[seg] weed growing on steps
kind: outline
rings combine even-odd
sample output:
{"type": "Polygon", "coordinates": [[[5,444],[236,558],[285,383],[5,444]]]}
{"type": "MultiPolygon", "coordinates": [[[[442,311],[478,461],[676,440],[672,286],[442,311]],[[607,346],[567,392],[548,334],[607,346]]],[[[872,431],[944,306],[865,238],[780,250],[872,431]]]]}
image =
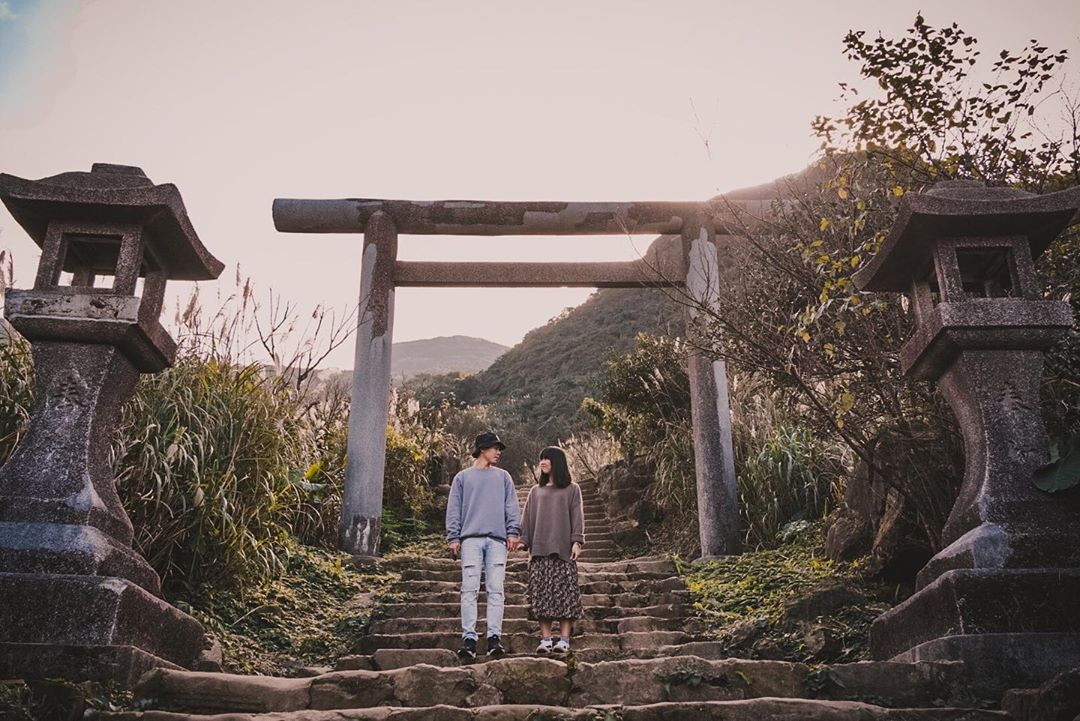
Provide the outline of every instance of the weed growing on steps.
{"type": "Polygon", "coordinates": [[[241,590],[203,587],[192,596],[170,599],[174,604],[195,616],[222,645],[226,671],[275,675],[295,675],[299,668],[307,666],[332,666],[338,657],[355,652],[356,641],[366,633],[375,607],[399,575],[380,571],[360,572],[352,569],[349,555],[294,544],[286,561],[285,570],[279,577],[257,586],[241,590]]]}
{"type": "Polygon", "coordinates": [[[878,600],[887,594],[887,589],[863,577],[859,562],[835,563],[824,558],[824,523],[811,526],[791,542],[776,548],[702,562],[685,569],[687,585],[692,595],[694,610],[705,623],[709,635],[724,643],[733,657],[774,659],[807,662],[848,662],[868,659],[868,630],[871,622],[890,606],[878,600]],[[851,591],[849,597],[814,620],[796,620],[789,617],[792,604],[838,583],[851,591]]]}

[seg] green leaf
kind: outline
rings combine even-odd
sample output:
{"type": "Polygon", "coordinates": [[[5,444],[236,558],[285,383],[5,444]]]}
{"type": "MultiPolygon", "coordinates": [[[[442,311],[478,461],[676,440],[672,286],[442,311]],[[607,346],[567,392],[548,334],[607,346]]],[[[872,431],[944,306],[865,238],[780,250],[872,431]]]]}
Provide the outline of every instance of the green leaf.
{"type": "Polygon", "coordinates": [[[1037,487],[1046,492],[1053,493],[1064,491],[1080,485],[1080,436],[1070,436],[1063,441],[1060,447],[1055,443],[1051,448],[1051,462],[1035,471],[1033,481],[1037,487]]]}

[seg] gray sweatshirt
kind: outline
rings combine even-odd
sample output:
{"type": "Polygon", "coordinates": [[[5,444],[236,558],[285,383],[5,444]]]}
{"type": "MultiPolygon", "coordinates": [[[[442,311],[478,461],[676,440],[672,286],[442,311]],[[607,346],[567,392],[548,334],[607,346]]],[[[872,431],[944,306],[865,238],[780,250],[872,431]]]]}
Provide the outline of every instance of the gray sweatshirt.
{"type": "Polygon", "coordinates": [[[505,470],[496,467],[478,468],[470,467],[459,472],[453,479],[446,512],[447,541],[455,542],[472,537],[490,537],[502,540],[520,535],[520,517],[517,495],[512,478],[505,470]]]}

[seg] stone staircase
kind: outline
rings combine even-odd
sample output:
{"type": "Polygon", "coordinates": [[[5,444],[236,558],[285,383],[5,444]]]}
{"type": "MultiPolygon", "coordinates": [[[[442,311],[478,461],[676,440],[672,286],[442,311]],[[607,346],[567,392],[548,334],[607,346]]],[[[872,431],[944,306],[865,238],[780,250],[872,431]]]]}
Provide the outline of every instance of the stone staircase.
{"type": "MultiPolygon", "coordinates": [[[[986,721],[1010,718],[1003,713],[978,709],[958,664],[855,663],[812,668],[804,664],[724,658],[720,645],[700,638],[700,622],[691,616],[690,596],[672,561],[662,558],[616,559],[616,550],[593,488],[584,483],[587,544],[579,567],[586,617],[576,624],[572,655],[542,659],[532,655],[537,641],[536,625],[527,620],[524,593],[526,561],[523,553],[508,563],[503,641],[510,654],[503,658],[462,664],[454,652],[461,643],[458,616],[458,565],[451,558],[397,557],[383,563],[402,575],[397,589],[405,600],[385,605],[362,641],[360,654],[341,659],[335,671],[308,678],[275,678],[159,669],[144,676],[136,690],[137,705],[146,710],[98,715],[116,721],[339,721],[357,719],[460,721],[540,721],[547,718],[633,721],[719,719],[726,721],[877,721],[986,721]]],[[[483,591],[481,595],[480,654],[484,653],[483,591]]]]}

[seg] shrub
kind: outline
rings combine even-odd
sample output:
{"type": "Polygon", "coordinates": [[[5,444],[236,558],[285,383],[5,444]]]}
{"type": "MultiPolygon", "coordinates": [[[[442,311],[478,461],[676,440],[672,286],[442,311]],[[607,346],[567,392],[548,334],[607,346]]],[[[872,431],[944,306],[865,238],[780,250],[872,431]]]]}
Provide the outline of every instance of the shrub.
{"type": "Polygon", "coordinates": [[[117,441],[113,449],[117,485],[136,530],[135,547],[161,575],[194,586],[208,579],[267,577],[281,571],[280,541],[288,535],[308,493],[294,481],[296,469],[306,469],[308,444],[292,398],[281,385],[262,378],[258,366],[241,367],[188,355],[166,372],[141,379],[134,397],[122,410],[117,441]]]}
{"type": "MultiPolygon", "coordinates": [[[[686,371],[686,346],[676,339],[639,336],[634,352],[610,360],[599,380],[599,397],[587,399],[584,408],[601,428],[612,435],[627,458],[650,465],[656,478],[649,490],[650,497],[665,518],[667,531],[675,536],[676,546],[685,551],[697,543],[696,486],[688,379],[686,371]]],[[[752,547],[768,547],[776,544],[778,531],[790,521],[819,519],[834,501],[844,469],[842,453],[835,444],[821,441],[800,421],[803,410],[781,401],[789,396],[772,392],[760,381],[738,376],[732,386],[733,441],[745,538],[752,547]]]]}
{"type": "MultiPolygon", "coordinates": [[[[33,400],[33,387],[34,377],[30,345],[18,335],[12,335],[0,341],[0,462],[6,459],[11,453],[28,426],[33,400]]],[[[6,322],[0,319],[0,323],[6,322]]]]}

